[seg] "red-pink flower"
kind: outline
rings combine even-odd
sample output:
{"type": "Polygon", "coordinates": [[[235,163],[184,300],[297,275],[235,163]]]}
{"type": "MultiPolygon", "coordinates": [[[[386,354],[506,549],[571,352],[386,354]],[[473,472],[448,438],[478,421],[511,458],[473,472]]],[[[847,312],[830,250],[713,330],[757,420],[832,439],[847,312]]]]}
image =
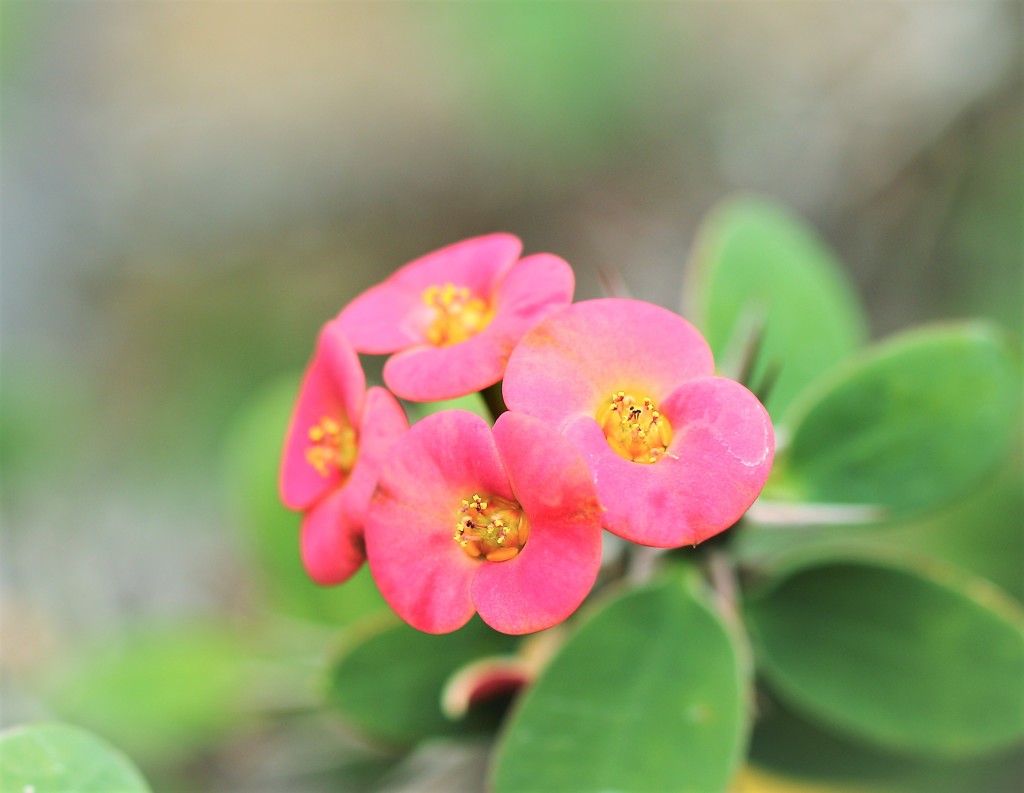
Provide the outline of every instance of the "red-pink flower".
{"type": "Polygon", "coordinates": [[[769,416],[757,399],[738,382],[714,376],[714,361],[706,341],[684,318],[654,305],[634,300],[605,299],[580,302],[545,320],[524,337],[511,356],[502,387],[508,408],[541,418],[562,431],[582,453],[594,475],[607,529],[629,540],[659,548],[697,544],[731,526],[757,498],[769,474],[774,452],[774,436],[769,416]]]}
{"type": "Polygon", "coordinates": [[[396,445],[383,471],[366,520],[366,545],[370,567],[380,591],[396,613],[414,627],[428,633],[447,633],[462,627],[476,611],[491,627],[511,635],[543,630],[567,618],[583,601],[596,579],[601,557],[600,509],[588,469],[570,443],[539,420],[520,414],[503,413],[491,429],[483,419],[466,411],[450,410],[431,415],[414,425],[396,445]]]}
{"type": "Polygon", "coordinates": [[[304,512],[301,540],[302,558],[308,573],[318,584],[339,584],[357,571],[364,560],[363,523],[381,464],[395,441],[409,427],[404,412],[393,396],[381,387],[366,389],[365,377],[356,353],[347,341],[337,320],[327,323],[320,334],[314,356],[306,372],[286,438],[280,476],[281,497],[287,507],[304,512]]]}
{"type": "Polygon", "coordinates": [[[479,391],[501,380],[510,351],[525,332],[549,314],[571,302],[575,281],[570,265],[552,254],[536,254],[520,260],[521,242],[509,234],[493,234],[458,242],[407,264],[383,282],[360,295],[341,311],[338,320],[358,353],[395,354],[386,362],[383,373],[385,383],[397,396],[414,401],[431,401],[453,398],[479,391]]]}

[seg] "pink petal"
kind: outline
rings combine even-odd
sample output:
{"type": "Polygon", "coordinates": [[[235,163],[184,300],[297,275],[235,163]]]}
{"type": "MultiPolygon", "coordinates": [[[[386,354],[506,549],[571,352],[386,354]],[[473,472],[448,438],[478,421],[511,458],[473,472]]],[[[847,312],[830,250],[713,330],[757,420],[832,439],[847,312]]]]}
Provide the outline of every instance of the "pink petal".
{"type": "Polygon", "coordinates": [[[308,431],[325,416],[352,426],[361,414],[365,395],[365,378],[357,355],[342,333],[339,325],[333,321],[326,324],[320,334],[314,356],[305,374],[286,438],[280,478],[281,498],[290,509],[305,510],[326,493],[340,486],[343,477],[337,470],[322,476],[307,460],[306,453],[310,446],[308,431]]]}
{"type": "Polygon", "coordinates": [[[303,521],[301,546],[304,565],[311,578],[321,585],[331,585],[341,583],[357,571],[365,558],[363,532],[366,514],[383,463],[389,457],[394,444],[408,427],[404,411],[392,395],[383,388],[375,387],[369,390],[359,434],[360,439],[359,454],[350,476],[342,487],[312,508],[303,521]]]}
{"type": "Polygon", "coordinates": [[[362,540],[362,521],[367,505],[355,503],[346,487],[331,494],[306,513],[303,519],[301,533],[301,554],[304,566],[312,580],[321,585],[336,585],[346,580],[359,570],[365,558],[362,540]]]}
{"type": "Polygon", "coordinates": [[[361,534],[363,520],[383,466],[390,458],[395,444],[409,426],[403,409],[391,393],[380,387],[371,387],[367,393],[366,403],[359,429],[359,448],[356,462],[344,487],[350,494],[350,503],[361,506],[356,519],[361,534]]]}
{"type": "Polygon", "coordinates": [[[413,401],[436,401],[457,398],[483,389],[500,380],[503,370],[500,340],[482,333],[464,342],[445,347],[426,345],[417,346],[395,354],[384,364],[383,379],[389,389],[401,398],[413,401]]]}
{"type": "Polygon", "coordinates": [[[579,302],[549,317],[524,336],[509,358],[502,391],[508,407],[560,424],[581,413],[592,417],[613,392],[624,390],[640,398],[650,395],[657,404],[686,379],[712,374],[715,366],[710,350],[700,333],[682,317],[652,304],[633,300],[611,298],[579,302]]]}
{"type": "Polygon", "coordinates": [[[421,292],[430,286],[448,283],[467,287],[476,295],[490,295],[519,257],[522,249],[521,241],[513,235],[505,233],[494,233],[464,240],[447,246],[425,255],[398,270],[391,278],[404,286],[412,287],[421,292]]]}
{"type": "Polygon", "coordinates": [[[574,277],[570,266],[560,258],[549,254],[540,254],[524,258],[514,266],[498,289],[495,315],[490,324],[477,335],[463,342],[447,347],[420,345],[396,354],[385,363],[384,378],[389,388],[400,397],[413,401],[433,401],[449,399],[479,391],[501,380],[511,351],[523,335],[541,320],[571,301],[574,287],[574,277]]]}
{"type": "Polygon", "coordinates": [[[559,257],[549,254],[536,254],[523,259],[513,267],[498,288],[495,298],[495,317],[480,335],[488,335],[500,338],[503,342],[502,369],[511,351],[523,336],[545,318],[571,303],[575,284],[574,274],[569,264],[559,257]]]}
{"type": "Polygon", "coordinates": [[[422,291],[395,284],[390,279],[369,289],[355,298],[342,310],[337,319],[358,351],[369,354],[388,354],[426,341],[425,330],[433,320],[434,310],[423,302],[422,291]]]}
{"type": "Polygon", "coordinates": [[[417,629],[431,633],[447,633],[464,625],[475,611],[470,593],[470,583],[481,562],[469,557],[452,538],[461,501],[478,492],[511,500],[513,496],[488,424],[470,412],[450,410],[431,415],[412,426],[397,442],[379,480],[377,492],[367,514],[365,536],[369,564],[380,591],[397,614],[417,629]]]}
{"type": "Polygon", "coordinates": [[[434,319],[434,311],[423,302],[423,293],[430,286],[442,286],[447,283],[468,287],[473,294],[488,299],[510,268],[515,264],[521,250],[521,242],[513,235],[499,233],[464,240],[426,255],[404,266],[382,283],[361,294],[343,309],[338,318],[356,349],[363,353],[382,354],[395,352],[426,341],[425,331],[434,319]]]}
{"type": "Polygon", "coordinates": [[[482,564],[472,585],[473,600],[482,619],[497,630],[515,635],[545,629],[566,619],[581,604],[595,582],[601,561],[601,510],[587,465],[569,442],[543,422],[522,414],[504,413],[494,426],[495,440],[517,497],[529,521],[530,536],[519,555],[505,562],[482,564]]]}
{"type": "Polygon", "coordinates": [[[583,453],[594,474],[599,497],[606,510],[604,524],[607,529],[627,539],[646,545],[669,547],[697,544],[729,527],[739,519],[761,491],[770,471],[774,450],[774,435],[769,417],[757,399],[741,385],[727,378],[709,377],[688,381],[659,406],[674,430],[669,454],[654,464],[633,463],[613,452],[597,422],[584,416],[570,423],[565,431],[583,453]]]}

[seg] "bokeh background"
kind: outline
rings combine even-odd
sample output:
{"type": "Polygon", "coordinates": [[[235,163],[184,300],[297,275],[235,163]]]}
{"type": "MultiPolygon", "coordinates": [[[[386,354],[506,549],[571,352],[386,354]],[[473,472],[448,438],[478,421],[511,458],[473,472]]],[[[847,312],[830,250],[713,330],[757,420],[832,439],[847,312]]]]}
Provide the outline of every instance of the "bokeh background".
{"type": "MultiPolygon", "coordinates": [[[[879,337],[926,320],[983,315],[1021,332],[1024,179],[1022,6],[1015,2],[646,3],[4,2],[2,10],[2,132],[0,136],[2,299],[2,545],[0,557],[0,720],[5,724],[65,716],[53,691],[104,650],[144,637],[145,650],[172,670],[89,684],[85,697],[156,782],[224,790],[327,789],[339,759],[336,726],[307,711],[313,696],[307,674],[334,635],[329,621],[276,612],[263,591],[259,549],[228,492],[245,453],[229,452],[240,415],[267,389],[288,388],[310,354],[317,329],[350,298],[411,258],[467,236],[501,230],[521,235],[527,252],[557,252],[576,267],[579,299],[601,295],[599,272],[619,272],[633,295],[677,309],[688,252],[701,219],[721,198],[749,190],[783,201],[811,222],[849,268],[879,337]],[[202,712],[223,693],[211,676],[235,677],[237,658],[216,643],[236,629],[246,636],[246,718],[202,712]],[[181,629],[195,642],[178,666],[166,660],[181,629]],[[138,702],[149,699],[158,717],[140,725],[138,702]],[[157,692],[150,683],[169,677],[179,682],[157,692]]],[[[366,747],[357,759],[369,784],[403,785],[366,747]]]]}

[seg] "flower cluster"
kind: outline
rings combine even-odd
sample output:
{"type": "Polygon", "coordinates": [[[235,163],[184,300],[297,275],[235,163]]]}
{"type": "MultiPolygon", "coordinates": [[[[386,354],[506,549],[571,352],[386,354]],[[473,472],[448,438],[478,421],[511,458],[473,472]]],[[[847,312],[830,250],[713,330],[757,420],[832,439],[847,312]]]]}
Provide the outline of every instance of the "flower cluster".
{"type": "Polygon", "coordinates": [[[475,613],[497,630],[517,635],[549,628],[572,614],[591,590],[600,568],[603,529],[638,544],[666,548],[697,544],[734,524],[760,493],[773,463],[774,437],[768,414],[754,396],[739,383],[716,375],[709,345],[685,319],[656,305],[622,298],[573,302],[574,276],[566,261],[546,253],[520,258],[521,242],[511,235],[496,234],[464,241],[419,258],[355,299],[325,326],[302,385],[286,441],[281,471],[282,498],[288,507],[303,512],[301,555],[311,577],[320,584],[340,584],[367,562],[381,593],[397,614],[417,629],[439,634],[460,629],[475,613]],[[464,396],[500,383],[508,409],[492,425],[466,410],[442,410],[409,427],[397,397],[422,403],[464,396]],[[367,389],[358,354],[390,354],[382,372],[385,386],[367,389]]]}

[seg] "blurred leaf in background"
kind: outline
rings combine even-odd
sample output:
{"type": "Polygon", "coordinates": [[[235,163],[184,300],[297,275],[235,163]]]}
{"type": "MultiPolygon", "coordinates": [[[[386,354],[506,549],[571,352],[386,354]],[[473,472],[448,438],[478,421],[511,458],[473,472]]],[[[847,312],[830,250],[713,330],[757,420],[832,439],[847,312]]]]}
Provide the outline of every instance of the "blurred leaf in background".
{"type": "Polygon", "coordinates": [[[96,398],[88,373],[60,362],[7,355],[3,361],[2,406],[0,413],[0,468],[3,472],[3,501],[10,502],[29,490],[49,487],[52,492],[59,492],[60,484],[83,463],[84,450],[91,432],[89,420],[96,407],[96,398]]]}
{"type": "Polygon", "coordinates": [[[706,334],[720,372],[739,378],[762,398],[776,421],[806,387],[857,349],[865,341],[867,324],[858,298],[837,258],[805,223],[772,200],[749,198],[731,199],[713,210],[701,223],[689,261],[684,298],[687,316],[706,334]]]}
{"type": "Polygon", "coordinates": [[[0,733],[0,790],[4,793],[149,793],[149,786],[128,758],[104,740],[81,729],[61,724],[39,724],[16,728],[0,733]]]}
{"type": "Polygon", "coordinates": [[[132,633],[96,643],[80,652],[54,679],[49,701],[62,718],[83,725],[108,737],[142,765],[166,768],[210,747],[253,715],[254,660],[251,647],[237,633],[215,624],[185,623],[171,626],[145,625],[132,633]]]}

